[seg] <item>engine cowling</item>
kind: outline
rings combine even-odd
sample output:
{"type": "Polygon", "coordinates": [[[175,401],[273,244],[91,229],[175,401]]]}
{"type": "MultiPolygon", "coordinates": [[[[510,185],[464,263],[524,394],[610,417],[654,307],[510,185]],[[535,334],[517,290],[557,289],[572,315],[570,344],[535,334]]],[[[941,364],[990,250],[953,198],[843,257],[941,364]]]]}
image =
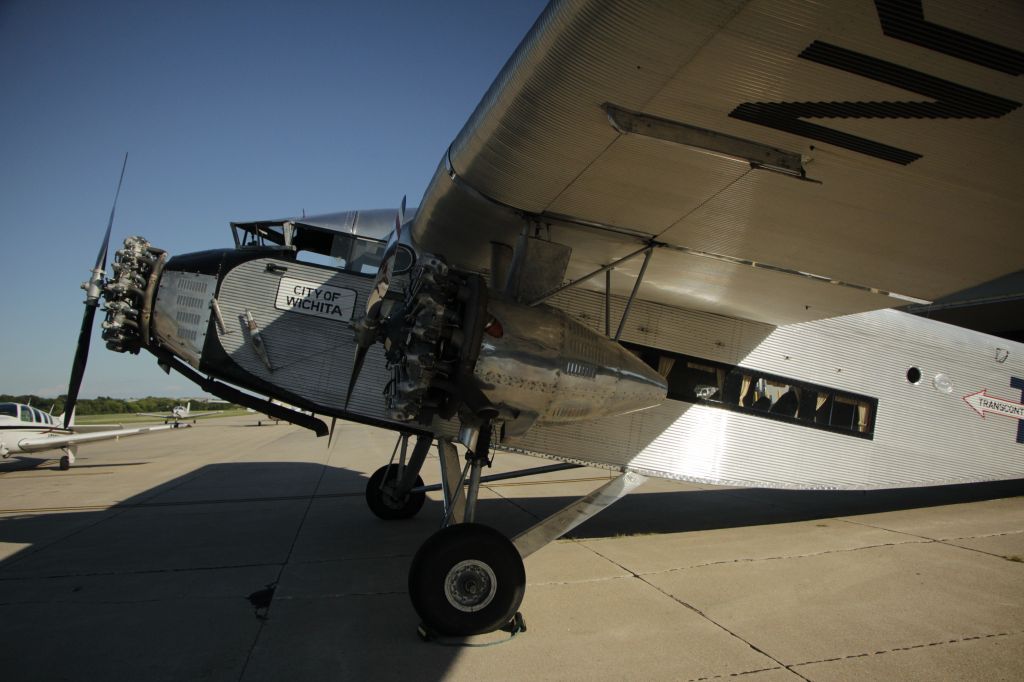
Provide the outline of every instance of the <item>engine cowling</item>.
{"type": "Polygon", "coordinates": [[[529,307],[522,304],[493,300],[487,305],[491,320],[483,335],[474,376],[483,395],[502,413],[511,413],[528,423],[566,423],[599,419],[656,406],[666,398],[666,380],[618,343],[591,330],[559,310],[544,306],[529,307]]]}
{"type": "Polygon", "coordinates": [[[445,419],[460,411],[463,417],[484,415],[505,422],[507,433],[515,435],[535,423],[566,423],[600,419],[654,406],[666,399],[667,385],[664,378],[619,344],[582,325],[557,309],[542,305],[533,307],[494,297],[478,275],[457,272],[446,265],[441,257],[421,253],[403,302],[393,308],[379,329],[394,374],[386,392],[389,417],[401,421],[428,423],[435,414],[445,419]]]}

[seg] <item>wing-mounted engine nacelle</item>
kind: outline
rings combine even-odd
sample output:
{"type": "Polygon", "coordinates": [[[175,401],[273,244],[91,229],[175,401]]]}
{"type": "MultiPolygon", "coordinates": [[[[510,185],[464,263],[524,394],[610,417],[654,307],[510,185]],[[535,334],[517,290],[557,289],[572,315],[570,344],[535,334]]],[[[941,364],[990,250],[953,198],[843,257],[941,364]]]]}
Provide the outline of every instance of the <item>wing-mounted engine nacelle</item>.
{"type": "Polygon", "coordinates": [[[500,413],[506,415],[506,433],[518,434],[534,423],[555,424],[594,420],[653,407],[666,399],[667,385],[665,379],[636,356],[616,342],[588,328],[559,310],[541,305],[532,307],[508,301],[491,300],[488,307],[489,321],[485,327],[474,376],[480,391],[500,413]]]}
{"type": "Polygon", "coordinates": [[[434,416],[449,418],[458,412],[465,423],[482,415],[504,422],[509,435],[521,433],[535,423],[563,423],[592,420],[651,407],[665,400],[667,388],[664,378],[619,344],[586,327],[556,309],[541,305],[533,307],[495,297],[481,276],[451,269],[439,255],[420,253],[403,302],[394,304],[379,324],[378,337],[384,345],[393,376],[385,391],[389,418],[428,425],[434,416]]]}

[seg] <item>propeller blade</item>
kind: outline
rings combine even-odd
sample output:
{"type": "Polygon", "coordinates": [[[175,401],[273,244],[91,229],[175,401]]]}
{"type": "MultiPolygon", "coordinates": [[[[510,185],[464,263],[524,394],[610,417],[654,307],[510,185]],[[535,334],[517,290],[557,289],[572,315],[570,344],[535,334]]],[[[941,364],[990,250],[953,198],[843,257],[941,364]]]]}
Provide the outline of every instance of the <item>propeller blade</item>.
{"type": "Polygon", "coordinates": [[[109,244],[117,203],[123,182],[127,160],[127,152],[124,157],[121,171],[105,234],[89,280],[83,286],[86,291],[85,310],[73,361],[65,409],[64,428],[69,429],[83,377],[90,347],[93,323],[100,296],[102,281],[105,274],[109,244]]]}
{"type": "Polygon", "coordinates": [[[365,357],[369,348],[361,344],[357,346],[352,371],[345,398],[344,409],[347,410],[350,399],[360,372],[364,363],[365,357]]]}
{"type": "Polygon", "coordinates": [[[400,240],[402,226],[405,221],[406,196],[403,195],[400,208],[395,217],[395,230],[396,238],[400,240]]]}
{"type": "Polygon", "coordinates": [[[90,346],[93,321],[97,306],[87,305],[83,318],[75,354],[73,362],[66,403],[64,409],[64,429],[68,429],[72,418],[84,372],[90,346]]]}
{"type": "Polygon", "coordinates": [[[121,171],[105,234],[102,244],[97,256],[96,263],[96,267],[105,271],[109,242],[117,204],[123,181],[127,160],[127,151],[124,157],[121,171]]]}

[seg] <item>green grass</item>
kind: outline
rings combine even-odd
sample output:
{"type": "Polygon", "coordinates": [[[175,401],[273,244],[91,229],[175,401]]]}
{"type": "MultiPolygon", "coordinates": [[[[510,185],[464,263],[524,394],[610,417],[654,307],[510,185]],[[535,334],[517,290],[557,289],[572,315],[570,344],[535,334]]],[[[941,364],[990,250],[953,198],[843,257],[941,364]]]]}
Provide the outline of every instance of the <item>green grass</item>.
{"type": "MultiPolygon", "coordinates": [[[[83,425],[104,424],[125,424],[160,423],[161,419],[157,417],[143,416],[125,413],[115,413],[111,414],[89,415],[77,415],[74,423],[83,425]]],[[[223,410],[215,414],[197,418],[200,422],[209,419],[215,419],[223,417],[239,416],[249,414],[245,409],[223,410]]],[[[192,422],[191,417],[187,421],[192,422]]],[[[195,410],[199,412],[203,410],[195,410]]]]}

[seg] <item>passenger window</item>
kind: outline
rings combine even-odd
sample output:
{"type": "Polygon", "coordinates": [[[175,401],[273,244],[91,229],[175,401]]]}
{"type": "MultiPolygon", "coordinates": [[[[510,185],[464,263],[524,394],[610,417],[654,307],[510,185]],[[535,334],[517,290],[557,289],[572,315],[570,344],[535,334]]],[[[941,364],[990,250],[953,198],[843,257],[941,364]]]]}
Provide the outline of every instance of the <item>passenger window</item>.
{"type": "Polygon", "coordinates": [[[20,406],[20,420],[24,422],[31,422],[32,420],[31,408],[27,406],[20,406]]]}
{"type": "Polygon", "coordinates": [[[822,386],[753,371],[749,369],[626,343],[629,349],[668,380],[668,398],[694,403],[704,403],[746,413],[842,433],[873,437],[874,421],[877,399],[861,396],[822,386]]]}

